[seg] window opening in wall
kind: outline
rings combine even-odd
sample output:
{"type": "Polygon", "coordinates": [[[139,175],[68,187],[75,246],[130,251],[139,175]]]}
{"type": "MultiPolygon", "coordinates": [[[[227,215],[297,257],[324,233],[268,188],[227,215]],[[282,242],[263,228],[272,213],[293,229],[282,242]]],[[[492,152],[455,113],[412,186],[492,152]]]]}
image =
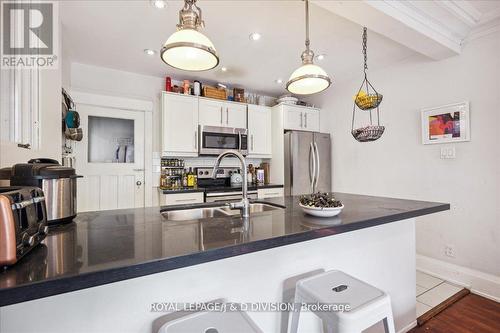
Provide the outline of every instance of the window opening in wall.
{"type": "Polygon", "coordinates": [[[134,120],[108,117],[89,116],[88,121],[88,163],[134,163],[135,158],[134,145],[134,120]]]}

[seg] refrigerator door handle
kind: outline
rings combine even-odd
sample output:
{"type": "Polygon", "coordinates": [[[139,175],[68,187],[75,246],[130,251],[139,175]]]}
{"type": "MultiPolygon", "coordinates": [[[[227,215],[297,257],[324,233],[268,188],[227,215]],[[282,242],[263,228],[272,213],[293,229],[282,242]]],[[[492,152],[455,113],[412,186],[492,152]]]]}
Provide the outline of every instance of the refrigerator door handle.
{"type": "Polygon", "coordinates": [[[316,142],[314,142],[315,153],[316,159],[317,161],[315,174],[316,176],[314,188],[315,190],[318,186],[318,184],[320,172],[320,161],[319,150],[316,142]]]}
{"type": "MultiPolygon", "coordinates": [[[[316,177],[316,157],[315,150],[313,144],[313,142],[311,142],[310,145],[310,152],[309,156],[310,162],[310,167],[311,165],[311,159],[312,161],[312,171],[311,190],[313,194],[314,192],[314,185],[316,177]],[[311,157],[311,152],[312,154],[312,160],[311,157]]],[[[311,178],[311,170],[310,172],[310,180],[311,178]]]]}

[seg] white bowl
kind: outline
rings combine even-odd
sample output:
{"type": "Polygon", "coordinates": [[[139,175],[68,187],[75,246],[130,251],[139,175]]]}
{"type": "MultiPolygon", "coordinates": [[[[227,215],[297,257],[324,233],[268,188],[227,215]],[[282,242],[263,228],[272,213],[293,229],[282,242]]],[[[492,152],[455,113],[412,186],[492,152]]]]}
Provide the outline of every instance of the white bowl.
{"type": "Polygon", "coordinates": [[[341,212],[344,207],[343,205],[339,207],[326,208],[318,207],[313,207],[305,206],[299,203],[299,205],[305,213],[313,216],[320,217],[332,217],[337,215],[341,212]]]}

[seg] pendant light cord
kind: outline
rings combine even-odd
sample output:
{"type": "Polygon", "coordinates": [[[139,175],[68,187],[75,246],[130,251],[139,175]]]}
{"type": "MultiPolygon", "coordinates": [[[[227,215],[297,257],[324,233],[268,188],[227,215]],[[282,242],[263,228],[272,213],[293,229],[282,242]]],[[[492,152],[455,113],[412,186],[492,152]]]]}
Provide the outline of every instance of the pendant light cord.
{"type": "Polygon", "coordinates": [[[307,0],[305,0],[305,12],[306,30],[306,38],[305,42],[306,50],[309,51],[310,49],[309,29],[309,1],[307,0]]]}

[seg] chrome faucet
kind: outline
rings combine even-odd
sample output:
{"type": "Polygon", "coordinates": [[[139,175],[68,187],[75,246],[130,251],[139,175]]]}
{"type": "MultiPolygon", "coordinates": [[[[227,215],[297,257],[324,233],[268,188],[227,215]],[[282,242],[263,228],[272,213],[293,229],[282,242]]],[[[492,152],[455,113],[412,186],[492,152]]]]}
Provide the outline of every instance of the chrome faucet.
{"type": "Polygon", "coordinates": [[[247,171],[245,157],[239,152],[235,150],[227,150],[219,155],[216,160],[212,173],[212,178],[215,179],[217,175],[217,170],[223,158],[227,156],[234,156],[238,158],[240,162],[241,166],[242,174],[242,199],[240,202],[228,204],[231,209],[239,209],[243,218],[249,218],[249,202],[247,194],[248,190],[247,179],[247,171]]]}

